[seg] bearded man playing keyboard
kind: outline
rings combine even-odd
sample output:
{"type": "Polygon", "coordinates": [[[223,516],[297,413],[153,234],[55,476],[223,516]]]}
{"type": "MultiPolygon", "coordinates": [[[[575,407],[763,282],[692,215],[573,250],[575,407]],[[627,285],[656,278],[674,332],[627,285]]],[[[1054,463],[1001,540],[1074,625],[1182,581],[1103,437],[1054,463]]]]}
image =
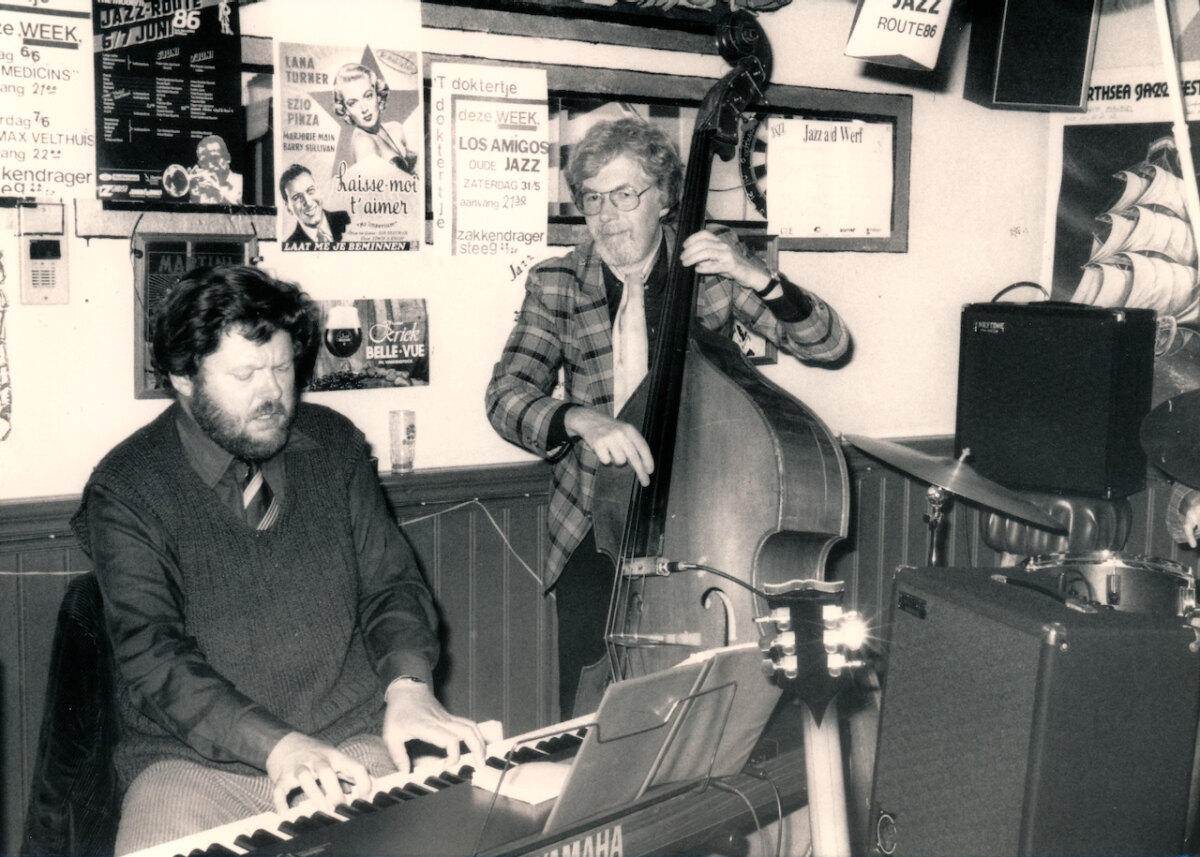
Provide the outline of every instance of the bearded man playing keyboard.
{"type": "Polygon", "coordinates": [[[482,756],[484,743],[475,722],[449,714],[431,692],[431,674],[439,655],[435,608],[410,548],[390,516],[360,430],[331,409],[298,401],[320,339],[316,306],[297,286],[275,280],[256,268],[238,266],[193,270],[164,297],[155,319],[152,362],[176,399],[160,416],[116,446],[94,470],[72,523],[98,574],[116,663],[121,735],[115,759],[124,794],[116,854],[128,853],[287,805],[300,792],[320,810],[372,794],[371,777],[410,768],[405,743],[415,738],[445,749],[449,768],[458,763],[461,743],[482,756]]]}

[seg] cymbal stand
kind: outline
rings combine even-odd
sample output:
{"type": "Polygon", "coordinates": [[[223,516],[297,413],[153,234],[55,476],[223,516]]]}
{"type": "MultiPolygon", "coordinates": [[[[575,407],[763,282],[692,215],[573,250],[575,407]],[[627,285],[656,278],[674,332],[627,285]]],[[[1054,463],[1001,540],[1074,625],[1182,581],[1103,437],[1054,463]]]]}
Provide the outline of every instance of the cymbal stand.
{"type": "Polygon", "coordinates": [[[928,563],[930,567],[941,565],[940,544],[944,533],[945,517],[945,509],[948,504],[947,494],[944,489],[936,485],[930,485],[926,493],[928,508],[928,513],[924,516],[929,526],[928,555],[928,563]]]}

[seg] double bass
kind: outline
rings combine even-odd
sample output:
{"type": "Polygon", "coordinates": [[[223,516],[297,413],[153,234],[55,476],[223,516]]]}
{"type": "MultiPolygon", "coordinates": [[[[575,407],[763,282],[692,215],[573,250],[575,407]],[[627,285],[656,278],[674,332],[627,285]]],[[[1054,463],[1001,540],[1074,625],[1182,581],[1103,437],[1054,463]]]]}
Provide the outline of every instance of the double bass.
{"type": "MultiPolygon", "coordinates": [[[[820,603],[841,587],[822,580],[829,550],[848,533],[848,470],[838,442],[811,409],[760,374],[727,335],[705,329],[696,321],[697,273],[679,264],[683,239],[705,226],[705,206],[714,155],[727,160],[736,152],[741,115],[762,97],[770,74],[771,50],[765,34],[752,14],[737,11],[718,28],[718,48],[732,68],[702,100],[689,153],[674,253],[669,270],[660,334],[647,376],[618,416],[641,429],[656,462],[648,486],[642,487],[629,468],[599,468],[592,519],[598,549],[614,561],[615,571],[606,638],[611,678],[618,681],[672,667],[694,652],[760,639],[759,624],[779,609],[777,599],[791,596],[805,625],[819,626],[820,603]]],[[[848,853],[836,716],[822,722],[836,692],[818,631],[797,645],[801,669],[794,686],[806,706],[805,741],[809,765],[815,854],[848,853]],[[836,773],[836,779],[814,789],[812,764],[836,773]],[[818,824],[837,830],[826,845],[818,842],[818,824]],[[827,797],[835,802],[826,813],[817,806],[827,797]]]]}

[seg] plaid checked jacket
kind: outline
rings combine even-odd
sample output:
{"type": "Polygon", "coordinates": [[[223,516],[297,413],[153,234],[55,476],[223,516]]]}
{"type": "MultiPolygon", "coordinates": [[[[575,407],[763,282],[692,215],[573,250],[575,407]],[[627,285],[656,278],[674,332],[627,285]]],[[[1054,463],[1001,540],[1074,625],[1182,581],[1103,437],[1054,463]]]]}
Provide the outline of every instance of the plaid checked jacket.
{"type": "MultiPolygon", "coordinates": [[[[612,329],[601,260],[589,238],[563,257],[546,260],[533,267],[528,274],[524,302],[485,393],[488,418],[501,437],[533,453],[549,458],[548,437],[552,417],[564,400],[552,396],[561,367],[566,401],[613,413],[612,329]]],[[[805,361],[830,362],[842,356],[849,346],[849,335],[836,312],[810,292],[813,308],[808,318],[792,323],[781,322],[753,292],[725,278],[709,276],[700,280],[697,317],[706,328],[730,334],[735,317],[784,350],[805,361]]],[[[550,547],[542,580],[547,589],[554,584],[570,556],[589,530],[597,457],[584,443],[577,443],[553,465],[553,486],[548,512],[550,547]]],[[[674,254],[675,236],[671,227],[664,227],[667,253],[674,254]]]]}

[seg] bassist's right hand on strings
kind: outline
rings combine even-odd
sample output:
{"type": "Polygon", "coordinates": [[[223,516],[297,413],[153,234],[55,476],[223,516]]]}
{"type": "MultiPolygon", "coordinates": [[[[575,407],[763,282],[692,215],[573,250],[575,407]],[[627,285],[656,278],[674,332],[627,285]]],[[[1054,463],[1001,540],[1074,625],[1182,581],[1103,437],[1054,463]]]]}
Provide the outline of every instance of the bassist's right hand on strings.
{"type": "Polygon", "coordinates": [[[650,448],[640,432],[631,424],[615,419],[600,411],[586,406],[574,406],[565,413],[564,425],[570,437],[578,437],[594,451],[602,465],[631,466],[643,488],[648,486],[650,475],[655,468],[650,448]]]}

